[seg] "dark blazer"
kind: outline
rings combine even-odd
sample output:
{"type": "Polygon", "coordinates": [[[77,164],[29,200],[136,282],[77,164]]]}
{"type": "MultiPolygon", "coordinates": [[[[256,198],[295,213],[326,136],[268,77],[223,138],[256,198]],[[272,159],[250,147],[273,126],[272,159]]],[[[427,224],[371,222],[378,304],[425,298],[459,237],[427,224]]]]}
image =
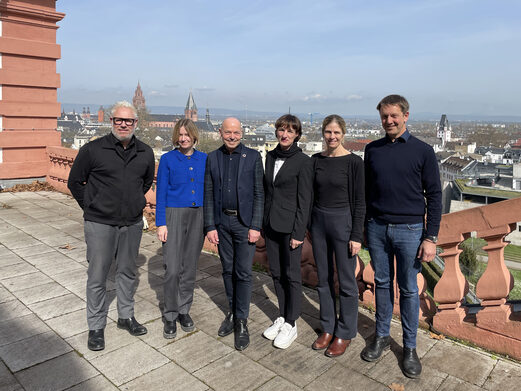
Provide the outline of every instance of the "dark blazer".
{"type": "Polygon", "coordinates": [[[267,153],[266,162],[266,169],[264,181],[265,197],[264,217],[263,221],[264,227],[270,226],[275,231],[282,233],[289,233],[293,239],[303,241],[306,231],[312,197],[312,190],[313,166],[310,158],[302,152],[297,153],[286,160],[280,169],[274,181],[273,179],[274,169],[274,165],[276,158],[275,152],[273,150],[267,153]]]}
{"type": "MultiPolygon", "coordinates": [[[[259,152],[249,148],[241,144],[241,157],[239,162],[237,186],[239,220],[246,226],[252,229],[261,230],[264,202],[263,177],[262,161],[259,152]]],[[[224,176],[223,170],[224,146],[208,154],[206,164],[204,190],[204,221],[205,233],[214,229],[220,224],[222,212],[222,183],[224,176]]]]}

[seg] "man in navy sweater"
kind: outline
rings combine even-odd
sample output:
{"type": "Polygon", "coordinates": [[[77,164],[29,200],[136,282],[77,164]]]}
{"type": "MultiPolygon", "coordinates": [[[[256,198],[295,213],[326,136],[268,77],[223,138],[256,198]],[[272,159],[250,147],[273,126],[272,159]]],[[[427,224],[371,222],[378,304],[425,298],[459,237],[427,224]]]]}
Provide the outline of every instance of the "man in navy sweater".
{"type": "Polygon", "coordinates": [[[397,263],[396,274],[400,292],[400,310],[403,333],[403,372],[407,377],[419,378],[422,368],[416,352],[416,338],[419,314],[419,298],[417,282],[417,276],[421,269],[421,262],[430,262],[436,256],[436,243],[441,217],[441,187],[437,161],[432,147],[413,136],[407,131],[406,125],[409,115],[409,105],[406,99],[399,95],[389,95],[380,101],[377,107],[386,136],[369,144],[365,151],[365,168],[367,211],[366,237],[375,272],[376,329],[374,338],[362,352],[361,357],[367,361],[376,361],[382,354],[383,350],[390,347],[390,322],[392,317],[394,297],[393,289],[394,269],[394,257],[397,263]]]}

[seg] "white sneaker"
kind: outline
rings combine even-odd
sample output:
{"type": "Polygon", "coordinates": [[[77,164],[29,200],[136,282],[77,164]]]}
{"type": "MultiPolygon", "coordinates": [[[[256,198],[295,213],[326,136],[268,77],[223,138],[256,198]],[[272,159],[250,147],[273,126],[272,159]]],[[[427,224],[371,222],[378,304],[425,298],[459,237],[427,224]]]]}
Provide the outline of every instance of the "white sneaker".
{"type": "Polygon", "coordinates": [[[297,338],[297,326],[292,326],[288,323],[284,323],[284,324],[280,330],[274,341],[274,346],[281,349],[285,349],[289,347],[293,341],[297,338]]]}
{"type": "Polygon", "coordinates": [[[273,323],[273,324],[266,329],[263,334],[265,338],[269,339],[270,340],[274,340],[277,336],[278,335],[280,330],[284,324],[286,320],[282,317],[278,317],[273,323]]]}

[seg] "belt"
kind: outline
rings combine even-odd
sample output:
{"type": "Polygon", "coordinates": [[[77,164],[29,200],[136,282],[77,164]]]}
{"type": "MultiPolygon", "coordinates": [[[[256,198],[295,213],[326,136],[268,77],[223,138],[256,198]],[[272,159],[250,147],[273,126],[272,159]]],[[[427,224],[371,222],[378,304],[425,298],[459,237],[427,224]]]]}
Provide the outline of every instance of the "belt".
{"type": "Polygon", "coordinates": [[[227,209],[223,209],[223,213],[226,215],[231,216],[236,216],[238,215],[238,211],[237,210],[227,209]]]}

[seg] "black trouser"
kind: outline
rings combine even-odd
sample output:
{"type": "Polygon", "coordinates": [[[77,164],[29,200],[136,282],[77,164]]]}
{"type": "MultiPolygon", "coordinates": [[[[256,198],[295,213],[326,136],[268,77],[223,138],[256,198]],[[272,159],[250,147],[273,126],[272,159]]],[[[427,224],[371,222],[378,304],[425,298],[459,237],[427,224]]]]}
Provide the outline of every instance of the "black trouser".
{"type": "Polygon", "coordinates": [[[357,333],[358,305],[358,289],[355,275],[356,263],[356,256],[352,257],[349,252],[349,240],[351,232],[352,220],[349,208],[327,208],[314,206],[312,214],[312,221],[311,228],[313,252],[318,274],[318,284],[317,289],[319,294],[320,308],[320,318],[323,331],[332,334],[342,339],[353,339],[357,333]],[[336,264],[339,287],[339,300],[340,308],[338,320],[336,314],[336,296],[334,286],[334,264],[336,264]]]}
{"type": "Polygon", "coordinates": [[[255,252],[256,246],[248,242],[248,234],[249,228],[243,225],[239,220],[237,216],[230,216],[223,213],[221,218],[221,222],[217,227],[219,242],[218,248],[223,270],[222,274],[226,293],[229,304],[230,310],[236,318],[243,319],[247,319],[249,314],[249,309],[251,297],[251,281],[252,263],[255,252]]]}
{"type": "Polygon", "coordinates": [[[269,266],[275,289],[278,301],[280,314],[286,321],[294,321],[299,318],[301,311],[301,295],[302,291],[301,272],[301,261],[302,245],[295,249],[291,249],[290,244],[291,234],[277,232],[268,227],[265,230],[265,237],[269,266]]]}

